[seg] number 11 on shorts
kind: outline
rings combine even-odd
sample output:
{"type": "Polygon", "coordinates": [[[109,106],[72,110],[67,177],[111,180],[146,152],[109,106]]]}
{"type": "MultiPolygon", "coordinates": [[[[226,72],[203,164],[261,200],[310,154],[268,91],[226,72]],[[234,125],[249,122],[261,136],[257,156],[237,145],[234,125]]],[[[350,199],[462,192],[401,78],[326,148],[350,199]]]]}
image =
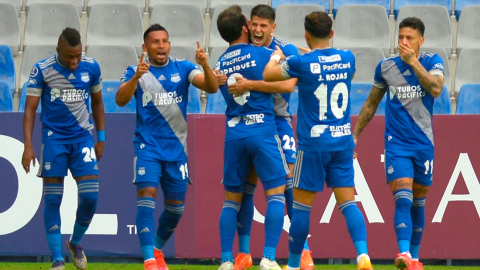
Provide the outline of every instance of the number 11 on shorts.
{"type": "Polygon", "coordinates": [[[188,163],[184,163],[186,164],[182,164],[179,169],[181,171],[182,175],[182,179],[185,179],[189,177],[188,172],[188,163]]]}

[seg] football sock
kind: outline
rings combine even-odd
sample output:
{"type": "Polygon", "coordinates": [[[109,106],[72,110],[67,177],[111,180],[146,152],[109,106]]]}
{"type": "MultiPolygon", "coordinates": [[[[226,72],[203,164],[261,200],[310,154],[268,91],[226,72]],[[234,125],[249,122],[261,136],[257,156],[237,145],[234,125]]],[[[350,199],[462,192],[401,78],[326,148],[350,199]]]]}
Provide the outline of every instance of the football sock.
{"type": "Polygon", "coordinates": [[[153,250],[153,233],[155,225],[153,214],[155,207],[155,199],[148,197],[137,198],[137,206],[136,223],[141,249],[143,256],[144,261],[151,259],[154,259],[153,250]]]}
{"type": "Polygon", "coordinates": [[[295,269],[300,267],[300,261],[302,252],[308,235],[309,230],[310,212],[313,207],[293,201],[292,219],[289,231],[289,253],[288,266],[295,269]]]}
{"type": "Polygon", "coordinates": [[[412,236],[412,220],[410,212],[411,210],[413,195],[412,191],[407,189],[401,189],[394,192],[395,207],[394,222],[395,229],[400,253],[408,252],[410,248],[410,240],[412,236]]]}
{"type": "Polygon", "coordinates": [[[237,228],[239,243],[239,252],[241,253],[250,254],[249,243],[250,245],[250,235],[254,212],[254,196],[257,185],[247,182],[244,185],[244,191],[242,199],[241,207],[237,215],[237,228]]]}
{"type": "Polygon", "coordinates": [[[88,228],[95,213],[97,204],[99,187],[99,180],[83,180],[78,182],[77,186],[78,186],[79,205],[78,206],[76,219],[74,227],[73,233],[70,239],[70,243],[78,245],[88,228]]]}
{"type": "Polygon", "coordinates": [[[287,210],[287,214],[290,220],[292,219],[292,215],[293,199],[293,188],[292,177],[288,177],[286,181],[285,194],[285,202],[287,210]]]}
{"type": "Polygon", "coordinates": [[[411,210],[412,224],[413,228],[410,246],[410,252],[413,259],[418,259],[419,250],[422,236],[425,223],[425,207],[424,209],[425,202],[425,197],[421,198],[413,198],[413,201],[411,210]]]}
{"type": "Polygon", "coordinates": [[[165,202],[164,204],[165,208],[160,217],[159,222],[159,226],[157,230],[156,234],[154,238],[154,247],[159,250],[163,249],[163,247],[175,230],[184,210],[184,203],[180,204],[171,204],[165,202]]]}
{"type": "Polygon", "coordinates": [[[223,207],[219,222],[220,224],[221,250],[222,248],[222,263],[229,261],[233,263],[234,261],[232,251],[233,242],[235,235],[237,224],[237,215],[240,208],[240,204],[236,202],[232,201],[224,200],[223,207]]]}
{"type": "Polygon", "coordinates": [[[62,238],[60,230],[61,226],[60,209],[63,193],[63,184],[55,184],[45,183],[44,190],[45,205],[44,212],[44,221],[46,232],[46,236],[49,247],[54,261],[63,260],[62,251],[62,238]]]}
{"type": "Polygon", "coordinates": [[[367,237],[365,221],[363,216],[357,206],[356,201],[352,200],[353,201],[347,201],[343,203],[338,206],[343,215],[344,215],[351,238],[355,246],[357,252],[357,256],[361,254],[368,254],[367,245],[367,237]]]}
{"type": "Polygon", "coordinates": [[[265,244],[263,253],[263,257],[268,259],[273,262],[275,259],[276,248],[283,228],[284,216],[285,198],[284,194],[274,194],[266,197],[267,204],[267,208],[265,216],[265,244]]]}

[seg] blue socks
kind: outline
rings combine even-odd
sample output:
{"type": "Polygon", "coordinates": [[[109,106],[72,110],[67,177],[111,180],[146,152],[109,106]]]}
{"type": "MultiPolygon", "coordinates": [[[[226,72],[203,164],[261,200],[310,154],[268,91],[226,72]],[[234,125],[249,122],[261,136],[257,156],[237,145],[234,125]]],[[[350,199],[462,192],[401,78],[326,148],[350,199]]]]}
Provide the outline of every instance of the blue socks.
{"type": "Polygon", "coordinates": [[[52,184],[46,183],[44,187],[45,208],[44,211],[44,221],[46,232],[46,236],[48,244],[52,254],[53,260],[54,261],[64,260],[62,253],[62,238],[60,230],[61,226],[60,207],[63,195],[63,184],[52,184]]]}
{"type": "Polygon", "coordinates": [[[250,250],[249,248],[251,228],[253,220],[254,212],[254,196],[256,188],[256,185],[246,182],[244,185],[244,191],[242,199],[241,207],[237,215],[237,228],[239,243],[239,252],[241,253],[250,254],[250,250]]]}
{"type": "Polygon", "coordinates": [[[234,261],[232,251],[233,242],[235,235],[237,224],[237,215],[240,209],[240,204],[232,201],[225,200],[223,204],[223,209],[221,214],[219,223],[220,227],[220,232],[222,255],[222,263],[229,261],[233,263],[234,261]]]}
{"type": "Polygon", "coordinates": [[[153,250],[153,232],[155,227],[153,213],[155,209],[155,199],[148,197],[137,198],[137,206],[136,223],[141,249],[143,255],[144,261],[151,259],[154,259],[153,250]]]}
{"type": "Polygon", "coordinates": [[[425,207],[424,209],[425,201],[425,197],[421,198],[413,198],[412,208],[411,209],[412,227],[413,227],[411,240],[410,247],[410,252],[413,259],[418,259],[419,250],[422,236],[425,223],[425,207]]]}
{"type": "Polygon", "coordinates": [[[394,220],[394,224],[400,253],[409,252],[410,246],[410,242],[412,235],[412,220],[410,211],[412,206],[413,194],[411,190],[405,189],[401,189],[394,192],[395,209],[394,220]]]}
{"type": "Polygon", "coordinates": [[[288,266],[292,268],[300,268],[300,263],[301,255],[304,248],[304,245],[309,232],[310,213],[312,206],[305,205],[294,201],[292,209],[293,213],[292,217],[291,224],[289,231],[289,255],[288,266]]]}
{"type": "Polygon", "coordinates": [[[283,229],[284,216],[285,198],[284,194],[274,194],[266,197],[267,205],[267,209],[265,217],[265,244],[264,248],[263,257],[268,259],[271,261],[275,260],[276,249],[281,233],[283,229]]]}
{"type": "Polygon", "coordinates": [[[78,245],[80,243],[81,239],[87,230],[95,213],[97,204],[99,188],[99,180],[83,180],[77,183],[78,189],[79,203],[77,211],[76,220],[74,227],[73,233],[70,239],[70,243],[78,245]]]}
{"type": "Polygon", "coordinates": [[[178,223],[183,213],[184,209],[184,203],[180,204],[176,204],[164,203],[165,209],[161,215],[159,222],[159,227],[157,230],[154,240],[154,247],[159,250],[163,249],[165,244],[175,230],[178,223]]]}
{"type": "Polygon", "coordinates": [[[288,177],[286,181],[286,185],[284,195],[285,193],[285,201],[287,210],[287,214],[290,220],[292,219],[293,203],[293,179],[292,177],[288,177]]]}
{"type": "Polygon", "coordinates": [[[357,206],[356,201],[352,200],[353,201],[347,201],[343,203],[338,206],[343,215],[344,215],[351,238],[355,246],[357,252],[357,256],[361,254],[368,254],[367,243],[367,238],[366,227],[363,215],[360,211],[357,206]]]}

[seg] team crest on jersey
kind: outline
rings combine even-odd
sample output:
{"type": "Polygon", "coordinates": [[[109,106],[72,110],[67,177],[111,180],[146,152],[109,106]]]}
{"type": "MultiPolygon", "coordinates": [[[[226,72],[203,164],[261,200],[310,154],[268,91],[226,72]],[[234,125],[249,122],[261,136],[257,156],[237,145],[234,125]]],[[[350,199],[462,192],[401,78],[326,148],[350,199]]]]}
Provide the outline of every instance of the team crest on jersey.
{"type": "Polygon", "coordinates": [[[59,89],[53,88],[55,89],[51,89],[51,102],[55,101],[56,98],[60,97],[61,93],[59,89]]]}
{"type": "Polygon", "coordinates": [[[81,73],[81,80],[86,83],[88,83],[90,81],[90,77],[88,73],[81,73]]]}
{"type": "Polygon", "coordinates": [[[51,163],[50,162],[46,162],[44,166],[45,170],[50,170],[51,168],[51,163]]]}
{"type": "Polygon", "coordinates": [[[145,167],[140,167],[138,171],[138,174],[141,175],[145,175],[146,172],[145,167]]]}
{"type": "Polygon", "coordinates": [[[172,74],[171,77],[171,81],[175,83],[178,83],[181,79],[180,75],[177,73],[176,74],[172,74]]]}

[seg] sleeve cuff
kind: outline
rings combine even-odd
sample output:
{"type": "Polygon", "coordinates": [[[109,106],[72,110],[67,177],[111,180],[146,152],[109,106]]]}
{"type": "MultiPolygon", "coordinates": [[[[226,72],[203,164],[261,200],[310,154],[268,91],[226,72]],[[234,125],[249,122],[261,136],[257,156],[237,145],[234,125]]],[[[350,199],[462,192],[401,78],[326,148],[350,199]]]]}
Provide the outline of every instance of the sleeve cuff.
{"type": "Polygon", "coordinates": [[[42,89],[40,88],[33,88],[29,87],[28,89],[27,87],[27,95],[32,96],[41,97],[42,91],[42,89]]]}
{"type": "Polygon", "coordinates": [[[291,79],[291,77],[288,73],[285,62],[283,62],[281,66],[281,74],[284,79],[291,79]]]}
{"type": "Polygon", "coordinates": [[[98,85],[90,87],[90,92],[92,93],[96,93],[102,90],[102,85],[100,82],[98,85]]]}
{"type": "Polygon", "coordinates": [[[437,69],[433,69],[428,72],[433,75],[438,75],[444,77],[444,74],[442,70],[437,69]]]}
{"type": "Polygon", "coordinates": [[[385,89],[387,86],[388,85],[384,84],[374,81],[373,83],[373,87],[374,86],[377,88],[381,89],[385,89]]]}
{"type": "Polygon", "coordinates": [[[192,70],[188,76],[188,79],[189,83],[192,83],[195,76],[199,74],[203,74],[203,72],[199,69],[195,69],[193,70],[192,70]]]}

